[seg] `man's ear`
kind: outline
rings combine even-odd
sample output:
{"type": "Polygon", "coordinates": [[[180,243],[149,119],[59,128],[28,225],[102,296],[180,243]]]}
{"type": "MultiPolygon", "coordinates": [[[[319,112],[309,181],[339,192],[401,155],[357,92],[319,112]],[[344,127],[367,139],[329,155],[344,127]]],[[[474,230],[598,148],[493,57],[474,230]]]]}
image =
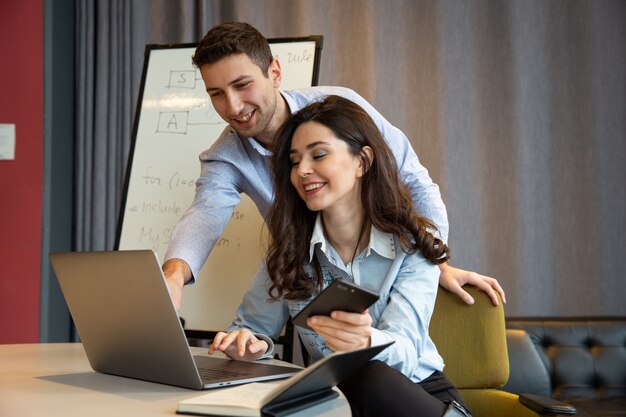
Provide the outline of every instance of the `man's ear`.
{"type": "Polygon", "coordinates": [[[361,154],[359,160],[359,167],[361,171],[359,173],[359,177],[362,177],[372,165],[375,157],[374,153],[371,147],[367,146],[361,147],[361,154]]]}
{"type": "Polygon", "coordinates": [[[279,88],[282,81],[282,71],[279,60],[275,57],[268,68],[268,77],[272,82],[275,88],[279,88]]]}

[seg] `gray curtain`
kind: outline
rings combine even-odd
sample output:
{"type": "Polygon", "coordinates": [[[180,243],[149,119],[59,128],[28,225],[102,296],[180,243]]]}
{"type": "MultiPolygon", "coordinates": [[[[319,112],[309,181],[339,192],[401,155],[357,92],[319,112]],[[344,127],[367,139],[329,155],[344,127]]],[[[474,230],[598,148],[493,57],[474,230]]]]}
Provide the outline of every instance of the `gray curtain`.
{"type": "Polygon", "coordinates": [[[497,277],[508,293],[507,316],[540,316],[625,315],[626,199],[626,2],[618,0],[370,1],[366,0],[96,1],[78,0],[78,105],[77,114],[76,249],[112,249],[131,139],[132,117],[137,102],[145,44],[196,42],[212,26],[227,19],[248,21],[268,37],[324,35],[319,83],[323,85],[341,85],[354,88],[408,135],[421,160],[440,187],[449,212],[452,264],[497,277]]]}
{"type": "Polygon", "coordinates": [[[206,26],[200,18],[206,14],[206,7],[197,2],[110,0],[77,0],[77,82],[76,169],[76,216],[75,241],[77,250],[100,250],[113,248],[126,171],[126,165],[131,144],[133,115],[139,92],[146,44],[196,42],[206,26]]]}

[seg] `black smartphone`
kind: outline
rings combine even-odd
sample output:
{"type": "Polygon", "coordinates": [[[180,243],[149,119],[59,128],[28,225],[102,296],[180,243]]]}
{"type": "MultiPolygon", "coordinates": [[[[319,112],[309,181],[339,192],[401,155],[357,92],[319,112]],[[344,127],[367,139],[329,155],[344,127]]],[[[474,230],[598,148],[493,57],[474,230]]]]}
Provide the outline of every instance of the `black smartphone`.
{"type": "Polygon", "coordinates": [[[566,414],[571,415],[576,414],[576,408],[570,404],[551,398],[527,393],[519,394],[519,401],[526,406],[535,411],[543,415],[544,414],[549,415],[566,414]]]}
{"type": "Polygon", "coordinates": [[[293,318],[293,323],[298,326],[312,330],[306,322],[309,317],[317,315],[324,315],[329,316],[331,312],[337,310],[349,312],[361,313],[371,306],[379,297],[377,293],[371,290],[350,282],[339,279],[336,279],[316,297],[302,310],[293,318]]]}

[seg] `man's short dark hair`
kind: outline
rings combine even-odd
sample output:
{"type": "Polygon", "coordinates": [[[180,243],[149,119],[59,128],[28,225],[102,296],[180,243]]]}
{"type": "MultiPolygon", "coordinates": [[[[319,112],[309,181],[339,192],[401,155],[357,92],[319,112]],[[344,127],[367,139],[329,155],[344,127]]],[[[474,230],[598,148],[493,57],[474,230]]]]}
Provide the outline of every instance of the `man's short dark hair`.
{"type": "Polygon", "coordinates": [[[257,30],[250,25],[244,22],[227,22],[210,29],[198,45],[192,58],[193,64],[198,68],[206,64],[212,64],[226,57],[237,54],[246,54],[261,70],[266,77],[268,76],[268,70],[273,58],[267,39],[257,30]]]}

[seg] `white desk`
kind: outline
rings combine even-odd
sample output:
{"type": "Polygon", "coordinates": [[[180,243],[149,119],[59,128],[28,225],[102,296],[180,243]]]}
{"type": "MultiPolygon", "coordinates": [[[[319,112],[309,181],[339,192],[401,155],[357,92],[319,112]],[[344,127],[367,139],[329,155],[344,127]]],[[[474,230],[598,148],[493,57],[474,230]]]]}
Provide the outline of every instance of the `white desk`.
{"type": "MultiPolygon", "coordinates": [[[[86,358],[82,345],[75,343],[63,343],[61,344],[40,344],[0,345],[0,416],[15,417],[52,417],[145,416],[174,416],[179,400],[203,394],[198,391],[97,373],[92,370],[86,358]]],[[[292,415],[296,417],[322,416],[327,417],[347,417],[351,415],[346,399],[343,396],[292,415]]],[[[205,349],[194,350],[194,355],[206,351],[205,349]]]]}

